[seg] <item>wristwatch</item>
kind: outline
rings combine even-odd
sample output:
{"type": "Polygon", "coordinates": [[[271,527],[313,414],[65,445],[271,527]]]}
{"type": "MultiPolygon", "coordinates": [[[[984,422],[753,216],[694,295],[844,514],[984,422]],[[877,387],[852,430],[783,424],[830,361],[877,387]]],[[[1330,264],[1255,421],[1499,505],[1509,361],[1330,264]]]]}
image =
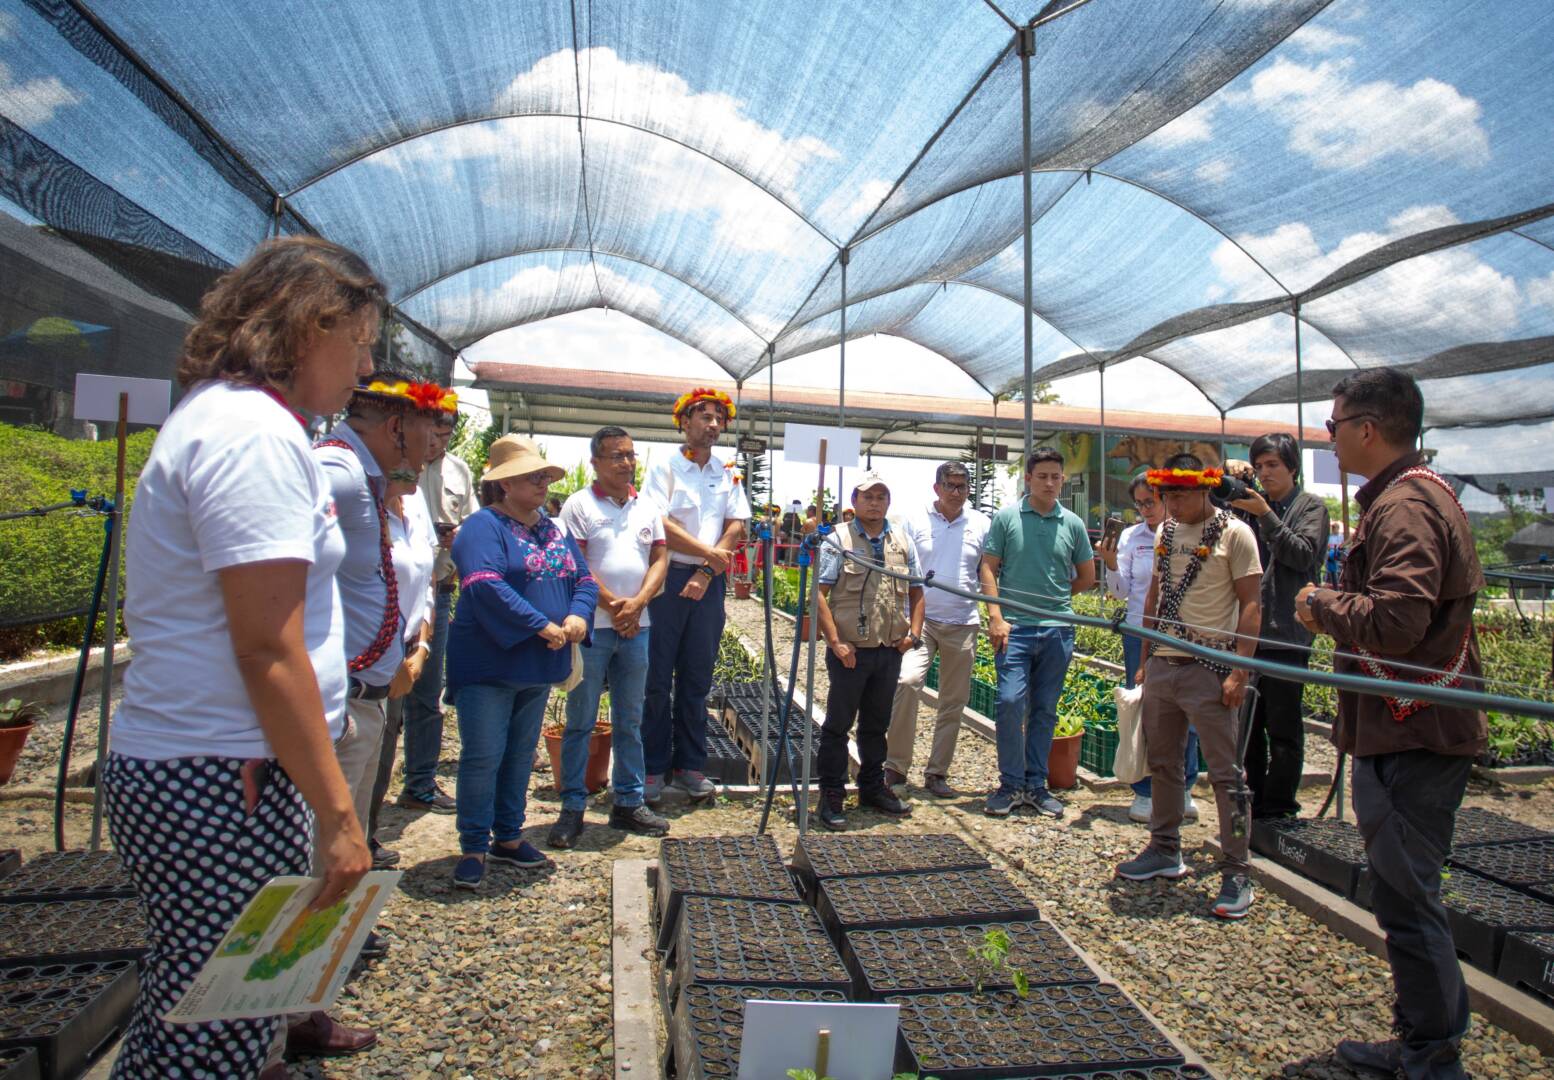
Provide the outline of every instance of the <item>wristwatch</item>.
{"type": "Polygon", "coordinates": [[[922,639],[919,634],[909,631],[907,636],[911,643],[913,649],[920,647],[922,644],[922,639]]]}
{"type": "Polygon", "coordinates": [[[1314,608],[1314,600],[1319,590],[1313,589],[1311,592],[1307,593],[1305,600],[1306,606],[1309,608],[1314,608]]]}

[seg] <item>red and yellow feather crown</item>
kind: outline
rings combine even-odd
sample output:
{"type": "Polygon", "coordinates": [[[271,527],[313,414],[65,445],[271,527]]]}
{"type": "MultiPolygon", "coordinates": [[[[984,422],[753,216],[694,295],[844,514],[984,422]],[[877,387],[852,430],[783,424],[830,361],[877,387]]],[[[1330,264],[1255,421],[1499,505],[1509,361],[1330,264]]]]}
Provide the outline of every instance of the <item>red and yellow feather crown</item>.
{"type": "Polygon", "coordinates": [[[374,380],[366,384],[359,386],[357,392],[397,401],[423,412],[455,414],[457,410],[457,393],[432,382],[412,382],[404,380],[374,380]]]}
{"type": "Polygon", "coordinates": [[[675,401],[672,411],[672,416],[677,428],[682,426],[682,415],[697,403],[707,401],[720,405],[725,410],[728,420],[732,421],[736,414],[736,407],[732,399],[723,391],[713,388],[695,388],[682,395],[675,401]]]}
{"type": "Polygon", "coordinates": [[[1161,469],[1149,469],[1145,475],[1146,482],[1153,487],[1162,488],[1216,488],[1223,478],[1223,470],[1217,468],[1191,469],[1161,469]]]}

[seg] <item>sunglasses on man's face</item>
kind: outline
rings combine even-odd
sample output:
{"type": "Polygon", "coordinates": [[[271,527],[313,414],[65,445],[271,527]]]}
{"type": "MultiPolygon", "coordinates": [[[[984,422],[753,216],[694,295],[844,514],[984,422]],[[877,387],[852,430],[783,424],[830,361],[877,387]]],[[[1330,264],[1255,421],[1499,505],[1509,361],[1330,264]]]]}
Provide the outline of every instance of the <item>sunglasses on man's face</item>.
{"type": "Polygon", "coordinates": [[[1336,438],[1338,427],[1343,423],[1354,420],[1375,420],[1374,414],[1357,413],[1342,417],[1331,418],[1325,421],[1325,426],[1331,438],[1336,438]]]}

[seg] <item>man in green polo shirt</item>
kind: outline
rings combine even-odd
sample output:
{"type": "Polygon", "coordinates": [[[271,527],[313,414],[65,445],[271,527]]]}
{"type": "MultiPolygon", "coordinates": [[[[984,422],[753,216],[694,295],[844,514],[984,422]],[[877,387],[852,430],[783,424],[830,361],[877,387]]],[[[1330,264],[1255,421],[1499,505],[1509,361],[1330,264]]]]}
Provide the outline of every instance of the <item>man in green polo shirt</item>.
{"type": "MultiPolygon", "coordinates": [[[[988,602],[989,634],[994,648],[997,675],[996,746],[1001,781],[984,806],[988,815],[1005,816],[1020,805],[1060,818],[1066,808],[1047,791],[1047,763],[1057,719],[1056,708],[1074,647],[1074,626],[1014,609],[1007,621],[999,604],[988,602]]],[[[1082,519],[1056,502],[1065,480],[1063,455],[1052,447],[1033,450],[1025,465],[1026,498],[999,511],[992,520],[980,567],[981,590],[989,597],[1003,596],[1054,612],[1072,613],[1071,595],[1092,588],[1096,579],[1093,551],[1082,519]]]]}

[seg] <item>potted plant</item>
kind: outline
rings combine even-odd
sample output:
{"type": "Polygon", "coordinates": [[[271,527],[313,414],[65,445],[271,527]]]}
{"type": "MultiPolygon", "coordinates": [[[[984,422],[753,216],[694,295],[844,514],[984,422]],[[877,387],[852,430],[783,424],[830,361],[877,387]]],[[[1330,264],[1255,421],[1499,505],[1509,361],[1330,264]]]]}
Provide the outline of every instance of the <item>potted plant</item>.
{"type": "Polygon", "coordinates": [[[735,599],[750,599],[752,592],[752,583],[747,577],[735,577],[733,580],[735,599]]]}
{"type": "MultiPolygon", "coordinates": [[[[585,786],[590,795],[602,790],[608,785],[612,735],[612,729],[609,719],[609,706],[610,696],[608,692],[601,695],[599,714],[589,740],[589,754],[585,774],[585,786]]],[[[566,725],[565,708],[566,694],[555,694],[552,698],[549,714],[541,729],[550,759],[555,786],[559,792],[562,785],[562,743],[566,725]]]]}
{"type": "Polygon", "coordinates": [[[0,785],[10,781],[27,739],[35,723],[47,718],[47,709],[41,704],[13,698],[0,705],[0,785]]]}
{"type": "Polygon", "coordinates": [[[1077,786],[1077,772],[1081,742],[1084,731],[1083,719],[1073,714],[1060,714],[1055,729],[1048,762],[1048,787],[1058,789],[1069,789],[1077,786]]]}

